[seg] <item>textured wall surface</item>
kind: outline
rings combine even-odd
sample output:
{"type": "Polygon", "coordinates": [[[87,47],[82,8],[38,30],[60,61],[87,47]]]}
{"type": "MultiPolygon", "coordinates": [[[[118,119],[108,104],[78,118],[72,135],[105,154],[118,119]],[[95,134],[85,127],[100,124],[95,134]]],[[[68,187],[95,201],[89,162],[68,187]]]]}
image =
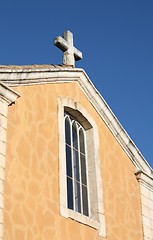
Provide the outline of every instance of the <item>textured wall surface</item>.
{"type": "Polygon", "coordinates": [[[4,192],[5,201],[4,220],[4,240],[44,240],[57,239],[55,240],[86,239],[91,240],[98,239],[102,239],[98,234],[96,229],[77,222],[71,219],[60,216],[59,205],[59,176],[58,141],[58,118],[57,113],[59,96],[66,96],[78,102],[91,114],[98,126],[99,130],[99,134],[101,166],[101,170],[103,185],[104,202],[106,225],[106,234],[108,240],[139,240],[143,239],[141,217],[140,194],[139,184],[134,174],[135,168],[108,128],[99,116],[82,91],[78,83],[75,82],[71,83],[57,83],[45,85],[22,86],[14,88],[21,96],[14,105],[10,106],[8,110],[7,150],[6,161],[6,176],[4,192]]]}

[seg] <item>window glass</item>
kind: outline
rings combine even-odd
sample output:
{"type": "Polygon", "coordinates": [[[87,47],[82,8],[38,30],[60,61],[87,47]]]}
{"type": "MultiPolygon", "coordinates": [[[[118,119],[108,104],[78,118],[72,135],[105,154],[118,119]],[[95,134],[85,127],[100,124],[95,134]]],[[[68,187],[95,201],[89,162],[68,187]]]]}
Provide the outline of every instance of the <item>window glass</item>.
{"type": "Polygon", "coordinates": [[[82,194],[83,208],[83,214],[87,216],[89,215],[88,210],[88,198],[87,187],[83,185],[82,186],[82,194]]]}
{"type": "Polygon", "coordinates": [[[78,149],[78,143],[77,130],[76,122],[74,120],[72,127],[73,143],[73,147],[76,149],[78,149]]]}
{"type": "Polygon", "coordinates": [[[80,146],[80,152],[85,154],[85,150],[84,141],[84,136],[82,128],[79,130],[79,134],[80,146]]]}
{"type": "Polygon", "coordinates": [[[74,119],[69,115],[65,112],[65,136],[66,162],[67,184],[67,206],[68,208],[87,216],[89,216],[88,195],[87,173],[86,159],[85,138],[85,131],[83,127],[74,119]]]}
{"type": "Polygon", "coordinates": [[[81,153],[80,154],[81,168],[81,173],[82,183],[85,185],[87,185],[86,170],[86,162],[85,155],[81,153]]]}
{"type": "Polygon", "coordinates": [[[67,145],[66,146],[66,163],[67,175],[72,178],[72,162],[71,151],[71,147],[67,145]]]}
{"type": "Polygon", "coordinates": [[[68,177],[67,178],[67,199],[68,207],[69,209],[73,209],[73,196],[72,191],[73,193],[73,188],[72,179],[68,177]]]}
{"type": "Polygon", "coordinates": [[[81,213],[81,204],[80,189],[80,184],[77,182],[74,183],[75,187],[75,210],[80,213],[81,213]]]}
{"type": "Polygon", "coordinates": [[[65,136],[66,140],[65,138],[67,144],[70,145],[71,145],[71,141],[70,128],[70,121],[68,117],[66,117],[65,122],[65,136]]]}
{"type": "Polygon", "coordinates": [[[79,171],[80,169],[79,164],[79,160],[78,151],[74,149],[73,150],[73,159],[74,173],[74,180],[79,181],[80,181],[80,176],[78,175],[80,175],[79,171]]]}

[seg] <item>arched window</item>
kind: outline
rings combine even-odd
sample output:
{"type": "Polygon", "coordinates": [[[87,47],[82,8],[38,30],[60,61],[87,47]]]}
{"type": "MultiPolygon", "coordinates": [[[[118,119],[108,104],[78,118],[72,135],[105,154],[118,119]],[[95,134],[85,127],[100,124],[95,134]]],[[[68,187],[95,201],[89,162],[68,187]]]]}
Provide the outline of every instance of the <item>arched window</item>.
{"type": "Polygon", "coordinates": [[[86,109],[82,105],[67,97],[60,97],[58,100],[58,118],[59,140],[59,176],[60,210],[61,216],[72,219],[98,230],[98,234],[106,239],[106,232],[104,211],[102,182],[101,173],[101,162],[99,148],[99,134],[98,127],[94,119],[86,109]]]}
{"type": "Polygon", "coordinates": [[[65,144],[66,160],[67,194],[67,207],[86,216],[89,216],[89,199],[88,195],[89,189],[88,184],[87,163],[86,142],[86,132],[82,125],[71,116],[67,113],[65,111],[65,144]]]}

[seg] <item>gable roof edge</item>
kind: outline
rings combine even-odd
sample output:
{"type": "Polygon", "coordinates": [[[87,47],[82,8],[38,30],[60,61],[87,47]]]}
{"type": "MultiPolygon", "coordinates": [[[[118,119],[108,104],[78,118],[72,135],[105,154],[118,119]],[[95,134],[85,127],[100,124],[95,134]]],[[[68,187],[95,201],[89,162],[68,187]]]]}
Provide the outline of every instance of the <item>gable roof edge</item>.
{"type": "Polygon", "coordinates": [[[95,108],[110,130],[122,147],[128,155],[131,160],[138,170],[141,170],[153,177],[153,170],[134,143],[125,130],[119,121],[106,102],[102,96],[96,88],[84,70],[80,68],[76,68],[68,67],[53,65],[39,65],[41,66],[36,65],[32,66],[33,65],[29,66],[0,66],[0,81],[7,84],[11,87],[12,86],[22,85],[41,84],[47,83],[56,82],[78,81],[86,95],[91,103],[95,108]]]}
{"type": "MultiPolygon", "coordinates": [[[[82,69],[84,76],[85,77],[92,88],[90,86],[90,100],[95,107],[102,118],[120,144],[128,155],[138,170],[141,170],[153,177],[153,170],[140,151],[130,137],[113,112],[102,96],[91,81],[86,72],[82,69]]],[[[83,81],[84,85],[84,89],[87,89],[87,84],[85,78],[83,81]]]]}

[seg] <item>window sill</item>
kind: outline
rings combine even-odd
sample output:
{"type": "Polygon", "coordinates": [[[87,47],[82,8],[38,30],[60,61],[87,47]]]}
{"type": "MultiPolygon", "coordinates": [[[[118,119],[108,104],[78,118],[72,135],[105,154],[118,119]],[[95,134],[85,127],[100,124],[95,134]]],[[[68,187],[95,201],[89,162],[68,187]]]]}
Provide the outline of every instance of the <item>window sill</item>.
{"type": "Polygon", "coordinates": [[[99,222],[90,217],[88,217],[72,210],[70,209],[64,208],[66,207],[61,207],[61,215],[64,217],[72,219],[78,222],[91,227],[95,229],[98,229],[99,227],[99,222]]]}

